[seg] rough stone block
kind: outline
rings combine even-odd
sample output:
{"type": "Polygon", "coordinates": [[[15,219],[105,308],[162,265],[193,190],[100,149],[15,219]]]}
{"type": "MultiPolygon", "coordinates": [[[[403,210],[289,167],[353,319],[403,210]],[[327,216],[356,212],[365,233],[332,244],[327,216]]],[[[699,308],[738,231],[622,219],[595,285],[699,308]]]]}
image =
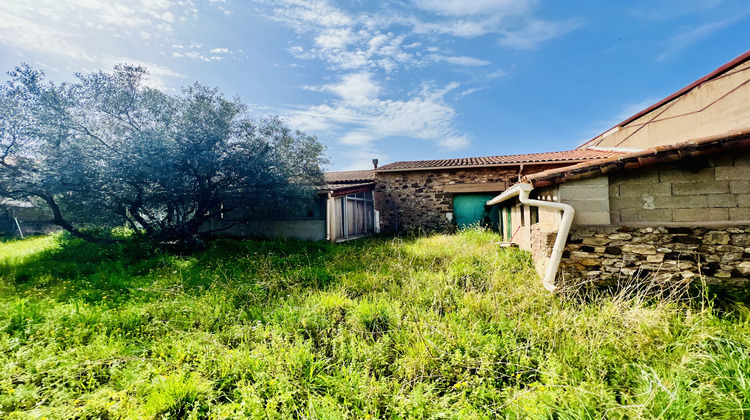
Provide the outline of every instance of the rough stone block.
{"type": "Polygon", "coordinates": [[[653,245],[626,245],[622,247],[622,251],[628,253],[632,253],[646,255],[651,255],[656,254],[656,247],[653,245]]]}
{"type": "Polygon", "coordinates": [[[611,240],[607,238],[593,237],[588,237],[583,239],[583,244],[586,245],[600,246],[610,244],[611,240]]]}
{"type": "Polygon", "coordinates": [[[685,195],[708,194],[724,194],[729,193],[729,182],[724,180],[722,181],[698,182],[681,183],[672,185],[672,195],[685,195]]]}
{"type": "Polygon", "coordinates": [[[743,261],[743,262],[739,264],[736,268],[741,275],[744,276],[750,276],[750,261],[743,261]]]}
{"type": "Polygon", "coordinates": [[[632,239],[632,234],[628,233],[616,233],[608,236],[608,239],[613,240],[628,240],[632,239]]]}
{"type": "Polygon", "coordinates": [[[632,239],[631,243],[636,244],[644,243],[649,244],[658,242],[660,238],[660,236],[656,234],[646,234],[642,236],[637,236],[632,239]]]}
{"type": "Polygon", "coordinates": [[[663,261],[664,259],[664,254],[657,254],[653,255],[648,255],[646,260],[650,263],[658,263],[663,261]]]}
{"type": "Polygon", "coordinates": [[[735,209],[717,208],[707,208],[698,210],[692,209],[673,209],[673,221],[678,222],[701,222],[724,221],[729,221],[729,210],[733,210],[735,209]]]}
{"type": "Polygon", "coordinates": [[[750,246],[750,234],[733,234],[731,237],[731,241],[732,245],[738,246],[741,247],[745,247],[750,246]]]}
{"type": "Polygon", "coordinates": [[[598,258],[597,254],[579,251],[575,251],[571,252],[571,258],[576,259],[591,259],[598,258]]]}
{"type": "Polygon", "coordinates": [[[711,231],[706,233],[703,237],[703,243],[708,244],[725,245],[729,244],[730,238],[729,233],[722,231],[711,231]]]}
{"type": "Polygon", "coordinates": [[[750,179],[750,166],[738,166],[721,166],[715,168],[715,174],[716,180],[746,180],[750,179]]]}
{"type": "Polygon", "coordinates": [[[743,257],[743,253],[741,252],[727,252],[729,253],[724,253],[721,257],[721,261],[723,262],[738,261],[742,259],[743,257]]]}

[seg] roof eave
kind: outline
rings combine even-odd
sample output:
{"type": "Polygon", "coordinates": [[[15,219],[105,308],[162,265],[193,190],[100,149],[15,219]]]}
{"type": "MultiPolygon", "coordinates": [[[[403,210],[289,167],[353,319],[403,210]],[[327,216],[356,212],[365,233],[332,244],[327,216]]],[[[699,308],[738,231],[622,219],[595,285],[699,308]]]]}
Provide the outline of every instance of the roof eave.
{"type": "Polygon", "coordinates": [[[390,169],[376,169],[375,173],[392,172],[422,171],[439,170],[459,169],[472,168],[480,168],[501,167],[536,165],[568,163],[573,164],[593,160],[591,159],[578,159],[574,160],[541,161],[520,162],[496,164],[476,165],[445,166],[412,168],[390,169]]]}

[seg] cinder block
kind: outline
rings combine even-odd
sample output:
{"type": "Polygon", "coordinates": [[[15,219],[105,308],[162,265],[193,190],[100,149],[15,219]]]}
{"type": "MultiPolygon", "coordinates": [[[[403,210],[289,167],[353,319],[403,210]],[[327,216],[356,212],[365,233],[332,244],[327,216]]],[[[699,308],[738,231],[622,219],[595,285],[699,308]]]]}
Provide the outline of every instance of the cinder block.
{"type": "Polygon", "coordinates": [[[637,209],[621,209],[619,220],[621,223],[636,222],[667,222],[672,221],[672,209],[655,209],[651,210],[637,209]]]}
{"type": "Polygon", "coordinates": [[[729,221],[729,209],[723,208],[706,208],[704,209],[673,209],[673,221],[678,222],[701,222],[724,221],[729,221]]]}
{"type": "Polygon", "coordinates": [[[715,208],[732,208],[738,206],[738,199],[736,195],[732,194],[712,194],[706,196],[708,203],[708,207],[715,208]]]}
{"type": "Polygon", "coordinates": [[[684,196],[658,196],[654,197],[654,205],[656,209],[665,208],[704,208],[708,206],[708,200],[706,195],[686,195],[684,196]]]}
{"type": "Polygon", "coordinates": [[[750,154],[743,154],[741,155],[735,155],[734,158],[734,165],[737,166],[750,166],[750,154]]]}
{"type": "Polygon", "coordinates": [[[641,197],[644,193],[653,196],[671,195],[672,189],[670,183],[659,183],[655,181],[653,184],[619,184],[619,196],[624,197],[641,197]]]}
{"type": "Polygon", "coordinates": [[[660,182],[682,183],[687,182],[709,182],[714,180],[714,167],[707,167],[695,172],[687,170],[674,168],[659,170],[659,178],[660,182]]]}
{"type": "Polygon", "coordinates": [[[648,184],[659,183],[659,174],[657,170],[649,170],[647,171],[632,172],[625,175],[619,176],[613,176],[611,180],[621,185],[632,184],[641,184],[645,183],[648,184]]]}
{"type": "Polygon", "coordinates": [[[607,225],[611,223],[610,218],[610,213],[608,209],[605,211],[594,212],[584,211],[577,211],[575,214],[573,223],[577,225],[607,225]]]}
{"type": "Polygon", "coordinates": [[[741,208],[737,208],[729,209],[729,216],[731,221],[750,221],[750,208],[743,207],[741,208]]]}
{"type": "Polygon", "coordinates": [[[717,181],[713,182],[700,182],[678,183],[672,185],[672,191],[673,195],[684,195],[707,194],[724,194],[729,193],[729,185],[728,181],[717,181]]]}
{"type": "Polygon", "coordinates": [[[715,167],[715,171],[716,180],[746,180],[750,179],[750,166],[733,166],[729,167],[725,166],[715,167]]]}
{"type": "Polygon", "coordinates": [[[609,195],[610,197],[614,196],[618,196],[620,195],[619,190],[619,185],[615,184],[610,184],[608,188],[609,188],[609,195]]]}
{"type": "Polygon", "coordinates": [[[730,192],[735,194],[750,193],[750,181],[730,181],[730,192]]]}
{"type": "Polygon", "coordinates": [[[746,207],[750,208],[750,194],[739,194],[736,198],[737,207],[746,207]]]}
{"type": "Polygon", "coordinates": [[[608,188],[604,186],[584,187],[567,187],[563,184],[559,190],[559,196],[561,200],[565,202],[568,200],[606,200],[608,196],[608,188]]]}
{"type": "Polygon", "coordinates": [[[733,160],[732,156],[728,154],[723,154],[725,155],[720,155],[712,158],[710,161],[712,166],[729,166],[733,165],[733,160]]]}

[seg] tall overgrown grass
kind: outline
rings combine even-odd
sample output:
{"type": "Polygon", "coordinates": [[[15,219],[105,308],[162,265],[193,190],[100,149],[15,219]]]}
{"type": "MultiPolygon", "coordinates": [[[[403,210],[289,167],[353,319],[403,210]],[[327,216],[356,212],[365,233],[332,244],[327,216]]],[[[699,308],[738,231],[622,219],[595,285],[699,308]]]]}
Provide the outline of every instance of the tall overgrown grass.
{"type": "Polygon", "coordinates": [[[452,236],[441,235],[407,238],[375,238],[334,245],[289,240],[259,241],[218,240],[206,251],[190,256],[174,256],[135,242],[105,248],[62,236],[40,237],[0,243],[0,417],[61,419],[344,418],[531,418],[535,419],[666,418],[750,418],[750,311],[741,304],[714,305],[709,299],[656,299],[633,290],[616,294],[550,294],[544,290],[526,253],[497,248],[498,236],[471,229],[452,236]]]}

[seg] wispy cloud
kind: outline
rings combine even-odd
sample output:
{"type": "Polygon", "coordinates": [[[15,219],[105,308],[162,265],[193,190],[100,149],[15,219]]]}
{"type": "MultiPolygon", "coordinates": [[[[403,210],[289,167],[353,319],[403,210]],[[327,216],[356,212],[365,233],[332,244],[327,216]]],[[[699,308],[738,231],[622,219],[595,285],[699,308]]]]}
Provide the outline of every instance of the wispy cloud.
{"type": "MultiPolygon", "coordinates": [[[[244,53],[219,46],[200,48],[194,43],[186,47],[176,41],[180,35],[177,30],[184,21],[197,18],[198,10],[192,0],[63,0],[3,0],[0,4],[0,44],[14,51],[36,54],[42,58],[53,57],[56,62],[75,71],[89,71],[109,68],[121,58],[117,54],[138,49],[152,52],[163,51],[166,56],[207,61],[221,60],[232,57],[244,58],[244,53]]],[[[143,64],[149,68],[155,85],[166,86],[169,78],[181,77],[180,73],[161,64],[155,64],[142,59],[127,62],[143,64]]]]}
{"type": "MultiPolygon", "coordinates": [[[[53,57],[75,69],[105,68],[113,59],[112,45],[117,43],[152,42],[166,42],[172,35],[177,17],[186,14],[185,1],[157,0],[136,3],[122,0],[70,0],[66,1],[42,0],[31,2],[23,0],[4,0],[0,5],[0,43],[13,50],[35,53],[45,57],[53,57]]],[[[165,71],[161,73],[166,77],[177,72],[165,71]]],[[[153,70],[158,66],[149,65],[153,70]]]]}
{"type": "Polygon", "coordinates": [[[732,25],[750,15],[750,9],[736,13],[732,18],[706,23],[693,28],[693,26],[687,27],[682,31],[667,40],[665,51],[656,57],[657,61],[662,61],[682,51],[699,42],[709,38],[718,32],[732,25]]]}
{"type": "Polygon", "coordinates": [[[455,82],[442,87],[426,84],[407,98],[399,100],[380,98],[381,86],[374,81],[371,74],[364,72],[343,76],[338,83],[327,85],[313,89],[333,93],[337,98],[329,104],[313,105],[291,112],[288,117],[291,124],[304,130],[315,131],[324,131],[333,134],[339,143],[356,147],[372,147],[372,142],[389,137],[405,137],[435,142],[442,149],[454,150],[468,146],[469,142],[468,136],[457,131],[454,127],[457,115],[454,109],[445,102],[445,95],[460,86],[455,82]]]}
{"type": "Polygon", "coordinates": [[[542,42],[559,37],[582,26],[583,22],[579,19],[573,19],[565,21],[553,22],[534,19],[524,23],[520,28],[516,29],[502,30],[500,38],[498,42],[502,45],[516,49],[528,50],[537,48],[542,42]]]}

